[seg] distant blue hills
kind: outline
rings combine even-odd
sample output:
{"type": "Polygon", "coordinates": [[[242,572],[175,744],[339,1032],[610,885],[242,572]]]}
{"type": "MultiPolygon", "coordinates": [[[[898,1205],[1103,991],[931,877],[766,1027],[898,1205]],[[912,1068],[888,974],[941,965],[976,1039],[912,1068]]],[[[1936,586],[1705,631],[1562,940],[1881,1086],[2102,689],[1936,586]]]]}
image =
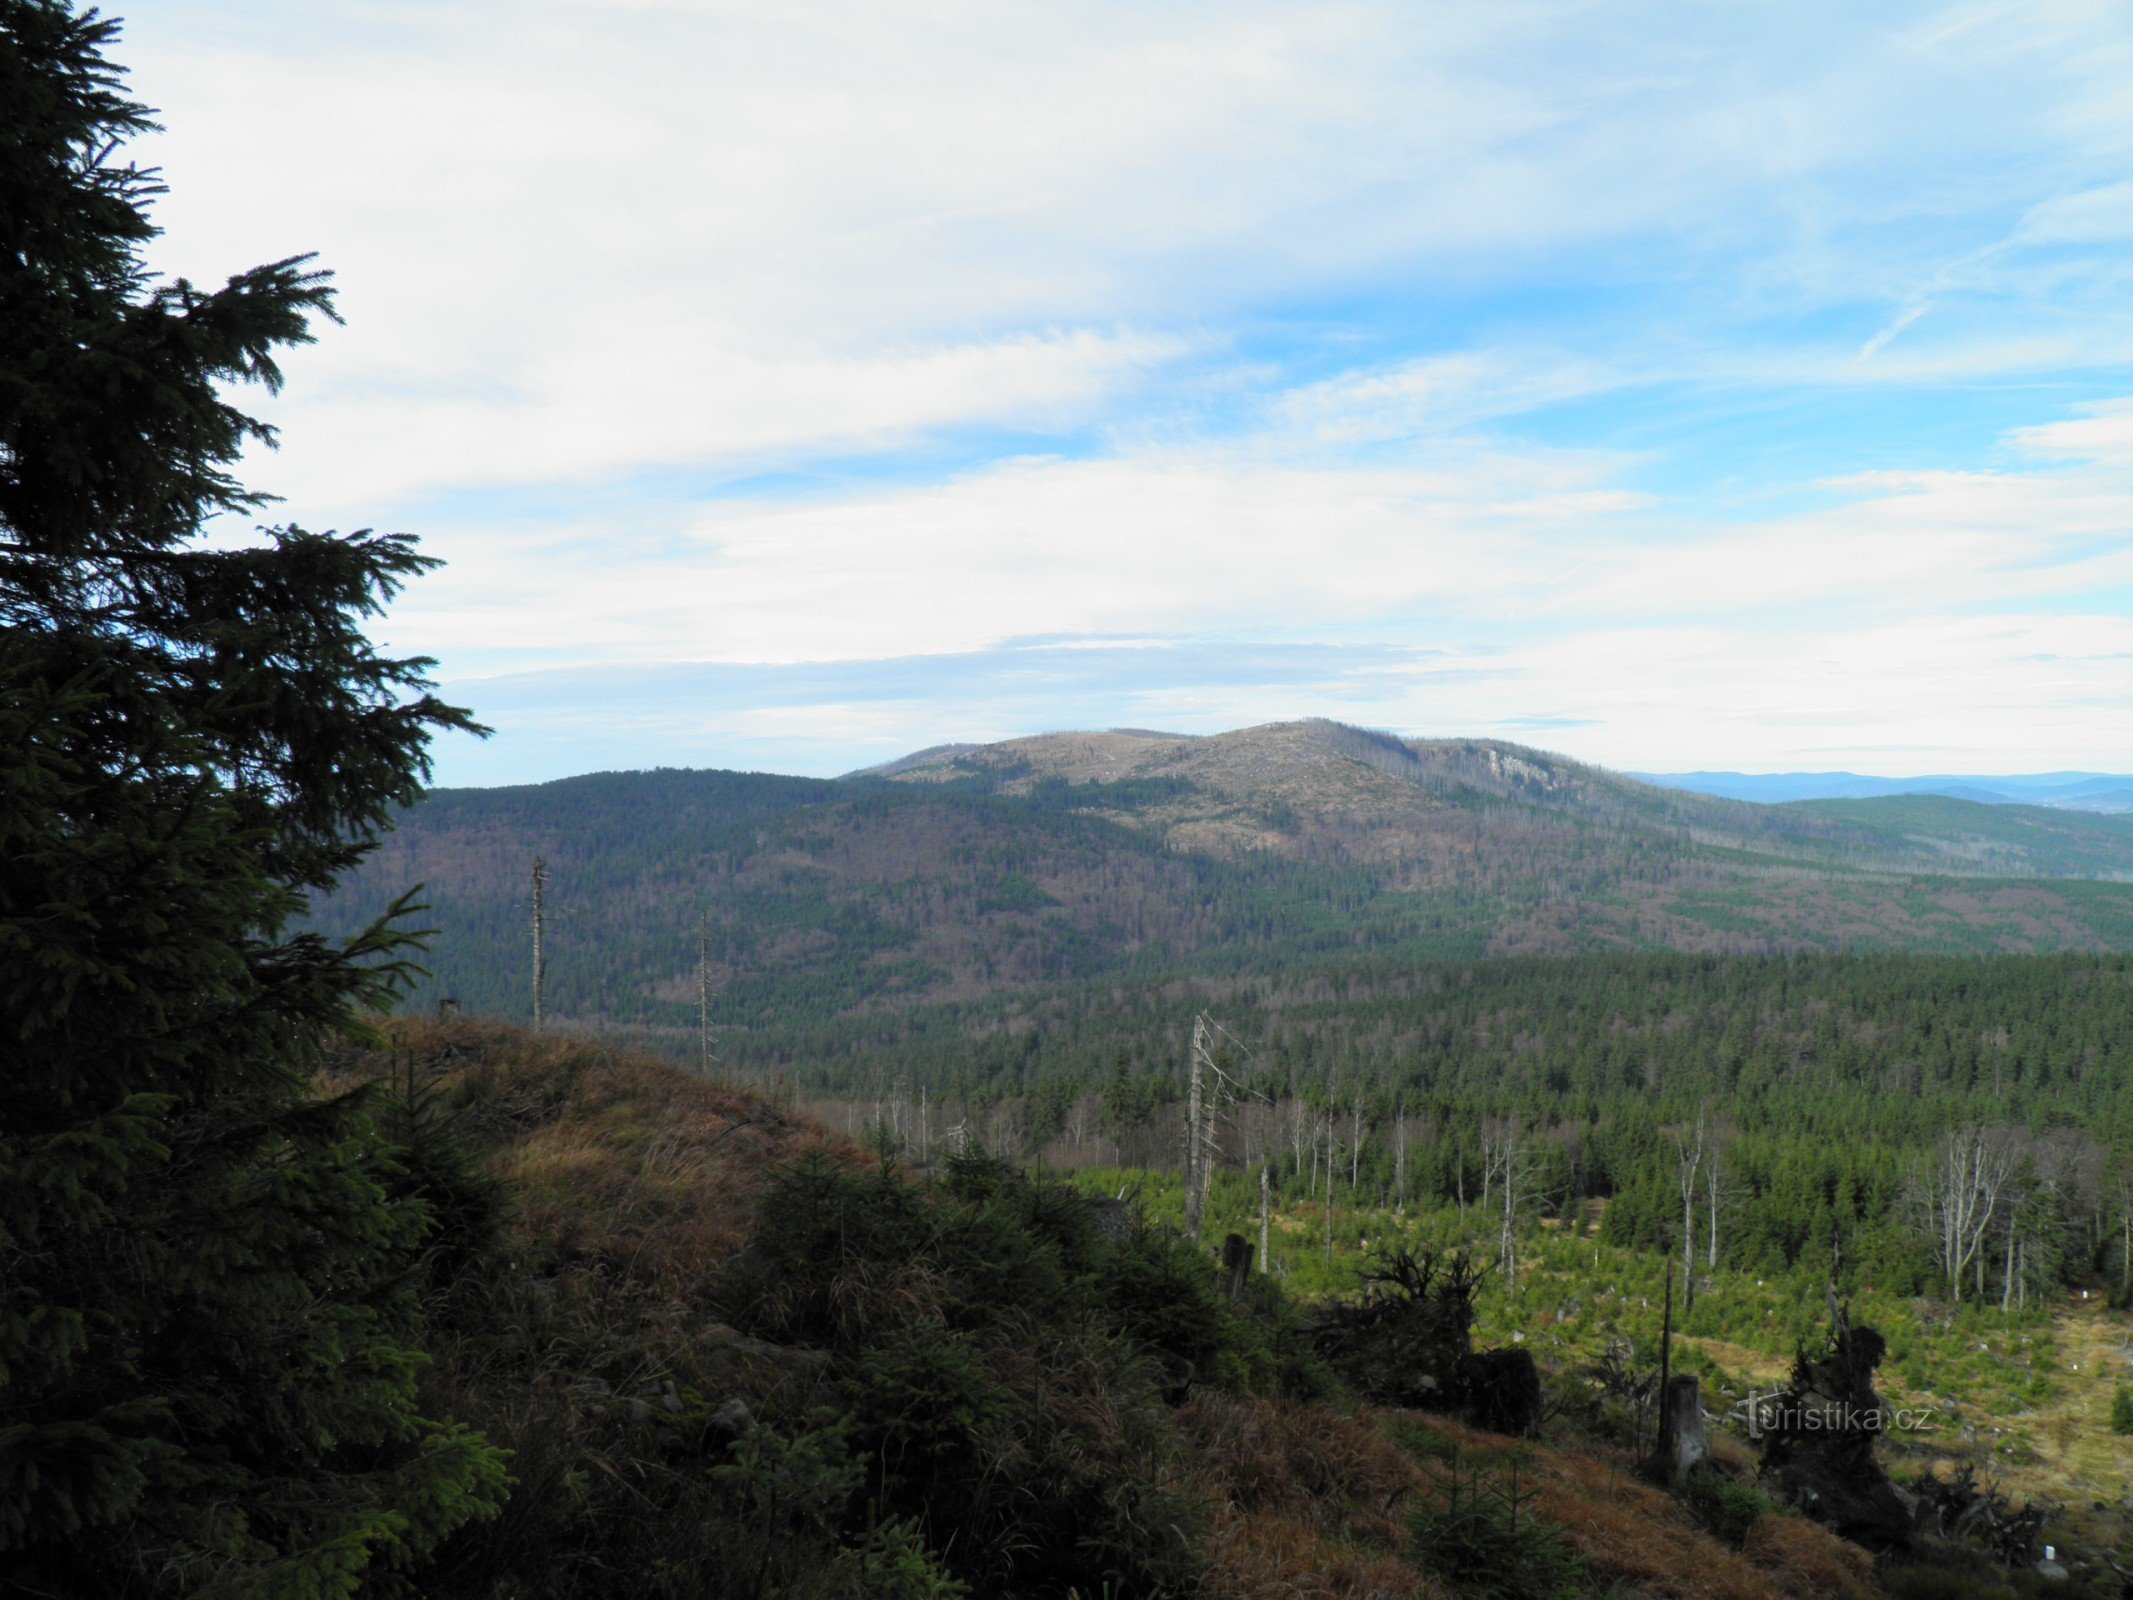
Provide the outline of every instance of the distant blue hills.
{"type": "Polygon", "coordinates": [[[1709,795],[1763,803],[1840,799],[1863,799],[1905,795],[1933,795],[1990,804],[2020,804],[2099,813],[2133,813],[2133,776],[2078,772],[2019,775],[1935,775],[1910,778],[1890,778],[1842,772],[1752,774],[1732,772],[1700,771],[1685,773],[1635,773],[1630,775],[1651,784],[1709,795]]]}

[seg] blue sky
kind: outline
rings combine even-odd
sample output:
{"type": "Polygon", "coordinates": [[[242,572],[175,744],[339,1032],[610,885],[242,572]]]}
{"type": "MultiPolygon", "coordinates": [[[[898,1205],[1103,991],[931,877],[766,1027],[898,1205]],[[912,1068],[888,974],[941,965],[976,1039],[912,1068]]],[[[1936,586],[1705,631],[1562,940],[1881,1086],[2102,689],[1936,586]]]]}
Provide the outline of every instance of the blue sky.
{"type": "Polygon", "coordinates": [[[282,4],[165,0],[132,16],[123,57],[165,121],[162,266],[204,279],[308,248],[339,274],[347,323],[287,362],[282,448],[247,469],[307,525],[409,529],[450,564],[406,594],[381,628],[498,730],[440,749],[440,782],[518,782],[602,767],[709,764],[831,774],[933,743],[1113,724],[1207,731],[1314,713],[1415,734],[1497,734],[1629,769],[2009,771],[2133,768],[2133,19],[2120,5],[1605,4],[685,4],[654,0],[282,4]]]}

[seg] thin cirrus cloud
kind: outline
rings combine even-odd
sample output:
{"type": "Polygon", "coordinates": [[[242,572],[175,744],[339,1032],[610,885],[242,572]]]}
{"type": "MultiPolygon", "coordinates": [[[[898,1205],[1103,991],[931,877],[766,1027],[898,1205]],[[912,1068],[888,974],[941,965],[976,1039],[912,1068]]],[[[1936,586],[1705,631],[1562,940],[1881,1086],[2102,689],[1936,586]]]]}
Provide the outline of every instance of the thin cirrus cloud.
{"type": "Polygon", "coordinates": [[[1423,733],[1505,733],[1631,768],[1845,764],[1897,771],[2110,765],[2133,737],[2124,684],[2133,518],[2133,190],[2133,23],[2108,4],[1397,4],[1094,6],[548,0],[271,6],[263,0],[175,0],[133,18],[124,57],[169,127],[149,149],[170,177],[159,262],[202,278],[310,247],[337,271],[349,324],[289,360],[282,449],[247,468],[305,522],[414,527],[450,566],[410,591],[387,622],[393,646],[424,651],[500,734],[443,752],[446,781],[498,781],[660,761],[842,771],[916,744],[1115,722],[1207,729],[1317,712],[1423,733]]]}

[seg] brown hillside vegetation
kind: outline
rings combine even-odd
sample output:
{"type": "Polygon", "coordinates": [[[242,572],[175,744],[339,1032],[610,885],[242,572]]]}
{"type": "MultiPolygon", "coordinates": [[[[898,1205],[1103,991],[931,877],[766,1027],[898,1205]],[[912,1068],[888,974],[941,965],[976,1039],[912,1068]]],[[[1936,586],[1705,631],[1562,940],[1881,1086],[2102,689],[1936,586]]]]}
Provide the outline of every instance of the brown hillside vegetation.
{"type": "MultiPolygon", "coordinates": [[[[397,1021],[389,1054],[350,1055],[335,1068],[340,1083],[408,1066],[450,1110],[455,1134],[504,1194],[502,1229],[476,1268],[436,1293],[432,1399],[513,1450],[517,1487],[500,1520],[455,1540],[422,1587],[430,1595],[956,1592],[955,1588],[840,1588],[842,1566],[785,1587],[769,1580],[775,1552],[747,1543],[747,1513],[722,1504],[717,1465],[739,1446],[718,1412],[736,1399],[765,1420],[809,1416],[849,1358],[761,1342],[729,1326],[720,1287],[731,1262],[750,1247],[764,1200],[783,1180],[830,1168],[882,1177],[872,1158],[756,1092],[694,1080],[667,1065],[587,1041],[469,1021],[397,1021]],[[734,1577],[739,1562],[761,1562],[756,1578],[734,1577]]],[[[1197,1382],[1183,1404],[1157,1408],[1143,1464],[1187,1519],[1198,1591],[1212,1596],[1401,1596],[1457,1593],[1409,1559],[1408,1519],[1443,1491],[1436,1464],[1452,1454],[1489,1467],[1517,1461],[1544,1517],[1560,1526],[1595,1591],[1718,1600],[1870,1594],[1865,1555],[1801,1520],[1767,1515],[1739,1553],[1701,1532],[1678,1502],[1634,1479],[1623,1456],[1567,1440],[1521,1444],[1445,1421],[1197,1382]]],[[[939,1284],[872,1282],[837,1314],[867,1320],[874,1344],[898,1337],[880,1318],[881,1305],[944,1303],[939,1284]]],[[[1131,1399],[1098,1390],[1098,1399],[1131,1429],[1131,1399]]]]}

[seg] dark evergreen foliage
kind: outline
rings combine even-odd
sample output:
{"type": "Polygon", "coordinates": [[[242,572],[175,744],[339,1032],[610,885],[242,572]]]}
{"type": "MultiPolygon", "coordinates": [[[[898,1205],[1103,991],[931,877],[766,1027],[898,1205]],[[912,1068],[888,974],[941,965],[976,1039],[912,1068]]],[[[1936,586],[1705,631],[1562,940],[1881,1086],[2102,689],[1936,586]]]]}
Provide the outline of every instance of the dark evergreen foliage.
{"type": "Polygon", "coordinates": [[[1197,1562],[1188,1533],[1194,1516],[1164,1479],[1164,1456],[1176,1446],[1159,1399],[1195,1382],[1311,1394],[1329,1385],[1278,1289],[1234,1306],[1204,1256],[1150,1229],[1110,1238],[1076,1192],[972,1153],[929,1182],[913,1182],[889,1167],[866,1173],[823,1159],[784,1173],[764,1203],[757,1237],[729,1271],[720,1297],[751,1332],[828,1349],[838,1408],[849,1420],[849,1447],[867,1470],[854,1504],[918,1530],[952,1572],[982,1594],[1048,1595],[1188,1593],[1197,1562]]]}
{"type": "Polygon", "coordinates": [[[389,1199],[401,1175],[357,1102],[316,1100],[306,1085],[321,1039],[407,974],[410,937],[384,920],[342,942],[282,931],[307,890],[330,886],[423,782],[427,731],[468,722],[425,692],[425,662],[378,656],[361,630],[399,583],[428,566],[405,537],[274,531],[242,549],[199,542],[208,518],[258,506],[231,474],[243,445],[271,434],[221,396],[225,383],[279,383],[274,357],[331,308],[326,278],[299,257],[244,273],[217,290],[151,282],[140,260],[157,179],[118,154],[149,122],[107,57],[116,24],[51,0],[0,0],[0,861],[0,1030],[9,1060],[0,1100],[0,1564],[34,1594],[340,1596],[495,1504],[502,1466],[480,1440],[416,1411],[413,1270],[429,1225],[423,1204],[389,1199]]]}

